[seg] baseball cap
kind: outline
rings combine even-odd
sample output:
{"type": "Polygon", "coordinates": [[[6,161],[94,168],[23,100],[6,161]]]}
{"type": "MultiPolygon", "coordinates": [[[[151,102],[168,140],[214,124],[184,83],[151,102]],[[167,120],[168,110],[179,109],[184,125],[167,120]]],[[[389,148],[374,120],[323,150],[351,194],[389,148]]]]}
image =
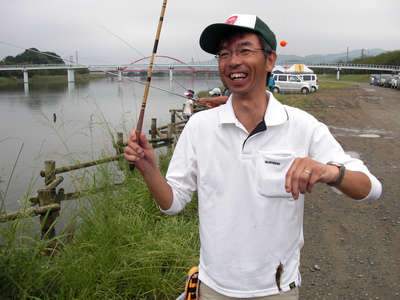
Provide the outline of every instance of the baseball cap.
{"type": "Polygon", "coordinates": [[[221,90],[218,88],[214,88],[213,90],[209,92],[210,95],[219,94],[221,94],[221,90]]]}
{"type": "Polygon", "coordinates": [[[219,48],[219,44],[222,38],[227,34],[233,32],[239,28],[244,29],[260,34],[266,41],[271,47],[275,52],[276,50],[277,44],[275,35],[265,23],[255,15],[243,14],[237,14],[229,16],[225,23],[218,23],[212,24],[205,28],[200,37],[200,45],[203,50],[209,53],[213,54],[217,54],[219,48]]]}
{"type": "Polygon", "coordinates": [[[193,97],[194,93],[192,90],[188,90],[183,94],[187,96],[188,95],[192,95],[193,97]]]}

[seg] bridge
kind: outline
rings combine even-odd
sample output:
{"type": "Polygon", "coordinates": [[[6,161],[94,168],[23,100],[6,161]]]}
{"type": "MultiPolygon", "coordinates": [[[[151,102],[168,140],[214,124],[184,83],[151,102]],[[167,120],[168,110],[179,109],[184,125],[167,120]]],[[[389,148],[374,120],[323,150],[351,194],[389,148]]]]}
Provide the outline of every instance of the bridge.
{"type": "MultiPolygon", "coordinates": [[[[119,65],[97,65],[67,64],[43,64],[21,65],[0,65],[0,71],[9,71],[22,70],[24,77],[24,83],[28,83],[28,70],[53,69],[68,69],[68,82],[74,82],[74,69],[84,68],[88,68],[91,73],[106,73],[118,74],[118,80],[122,81],[122,74],[135,73],[147,73],[149,68],[150,61],[150,57],[145,57],[129,64],[119,65]]],[[[217,60],[212,60],[205,62],[196,62],[186,63],[174,58],[166,56],[155,56],[162,62],[153,64],[153,73],[161,72],[170,74],[171,79],[174,72],[201,73],[219,73],[217,60]],[[166,62],[161,61],[166,59],[166,62]]],[[[379,71],[395,73],[400,73],[400,66],[392,65],[353,64],[343,63],[323,63],[301,62],[290,62],[290,65],[297,64],[303,64],[312,69],[335,69],[337,72],[337,77],[339,80],[340,71],[345,69],[379,71]]],[[[285,68],[288,63],[277,63],[285,68]]]]}

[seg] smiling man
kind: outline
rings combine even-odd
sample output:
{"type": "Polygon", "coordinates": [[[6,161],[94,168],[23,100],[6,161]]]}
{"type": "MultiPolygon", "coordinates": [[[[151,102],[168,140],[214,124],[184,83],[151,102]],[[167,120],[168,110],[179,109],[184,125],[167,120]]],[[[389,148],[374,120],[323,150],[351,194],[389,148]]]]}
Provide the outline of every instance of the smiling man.
{"type": "Polygon", "coordinates": [[[179,213],[191,199],[194,192],[198,190],[201,247],[199,268],[200,290],[200,299],[232,299],[236,298],[259,299],[298,299],[300,253],[303,243],[303,219],[304,197],[316,183],[325,183],[334,187],[334,191],[359,201],[369,201],[377,199],[381,192],[381,185],[362,162],[347,155],[330,133],[327,127],[305,112],[281,104],[265,89],[276,59],[276,37],[267,25],[254,15],[233,15],[224,23],[212,24],[205,29],[200,38],[200,44],[203,50],[216,55],[222,80],[232,92],[226,105],[195,114],[188,122],[178,141],[165,181],[158,170],[156,154],[142,132],[140,139],[140,147],[136,141],[135,131],[131,131],[125,151],[127,160],[135,162],[156,202],[166,214],[179,213]]]}

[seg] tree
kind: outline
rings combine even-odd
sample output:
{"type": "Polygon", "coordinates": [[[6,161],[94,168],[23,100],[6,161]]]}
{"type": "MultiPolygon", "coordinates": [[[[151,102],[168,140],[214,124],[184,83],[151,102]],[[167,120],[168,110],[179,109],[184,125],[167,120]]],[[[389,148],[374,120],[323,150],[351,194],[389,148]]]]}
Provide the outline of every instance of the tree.
{"type": "Polygon", "coordinates": [[[64,62],[59,55],[53,52],[41,52],[35,48],[31,48],[26,50],[22,53],[15,56],[8,56],[1,61],[7,64],[60,64],[64,64],[64,62]]]}

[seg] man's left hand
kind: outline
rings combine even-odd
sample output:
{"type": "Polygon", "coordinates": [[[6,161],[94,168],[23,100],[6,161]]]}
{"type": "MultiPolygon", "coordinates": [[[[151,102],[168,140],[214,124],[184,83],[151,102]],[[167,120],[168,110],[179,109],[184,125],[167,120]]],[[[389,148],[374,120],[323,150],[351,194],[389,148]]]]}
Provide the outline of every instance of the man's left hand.
{"type": "Polygon", "coordinates": [[[299,198],[299,193],[304,194],[307,192],[311,193],[314,186],[317,182],[321,182],[326,183],[335,182],[339,176],[339,168],[335,166],[328,165],[315,161],[308,157],[303,158],[296,158],[293,162],[286,175],[285,189],[288,193],[292,193],[293,198],[296,200],[299,198]]]}

